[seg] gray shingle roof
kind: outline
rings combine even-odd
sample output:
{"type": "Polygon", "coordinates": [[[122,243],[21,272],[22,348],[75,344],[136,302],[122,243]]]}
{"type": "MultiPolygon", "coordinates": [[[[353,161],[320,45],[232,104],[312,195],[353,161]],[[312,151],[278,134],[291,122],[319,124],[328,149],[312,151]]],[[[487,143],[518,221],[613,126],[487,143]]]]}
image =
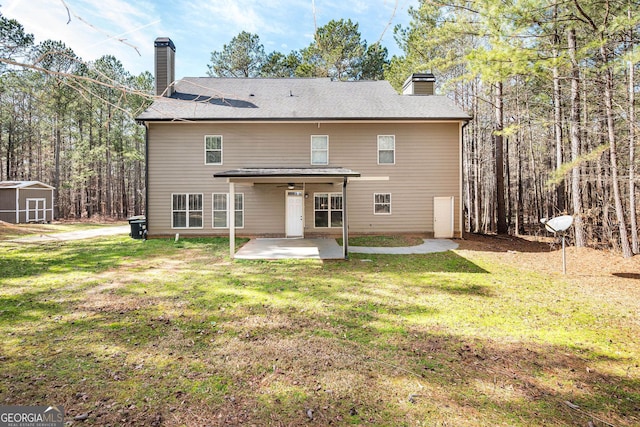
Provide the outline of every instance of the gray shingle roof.
{"type": "Polygon", "coordinates": [[[421,96],[399,95],[387,81],[363,81],[341,82],[323,78],[313,79],[265,79],[219,78],[184,78],[176,83],[175,92],[170,98],[160,97],[144,112],[137,119],[141,121],[174,120],[372,120],[400,120],[405,119],[428,120],[450,119],[457,120],[469,120],[469,116],[444,96],[421,96]]]}

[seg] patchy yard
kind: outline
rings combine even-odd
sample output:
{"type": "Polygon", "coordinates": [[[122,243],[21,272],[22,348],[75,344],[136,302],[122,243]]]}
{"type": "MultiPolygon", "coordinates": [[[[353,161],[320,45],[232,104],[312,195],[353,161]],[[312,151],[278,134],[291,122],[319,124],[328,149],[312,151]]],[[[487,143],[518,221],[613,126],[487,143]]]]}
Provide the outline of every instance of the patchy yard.
{"type": "Polygon", "coordinates": [[[406,256],[352,255],[350,261],[229,262],[227,239],[161,240],[140,241],[115,237],[44,245],[0,244],[0,400],[1,404],[63,405],[73,425],[152,425],[181,426],[265,425],[524,426],[630,426],[640,424],[640,267],[638,259],[626,260],[600,252],[568,250],[568,276],[562,277],[560,253],[548,245],[517,240],[472,237],[451,253],[406,256]]]}

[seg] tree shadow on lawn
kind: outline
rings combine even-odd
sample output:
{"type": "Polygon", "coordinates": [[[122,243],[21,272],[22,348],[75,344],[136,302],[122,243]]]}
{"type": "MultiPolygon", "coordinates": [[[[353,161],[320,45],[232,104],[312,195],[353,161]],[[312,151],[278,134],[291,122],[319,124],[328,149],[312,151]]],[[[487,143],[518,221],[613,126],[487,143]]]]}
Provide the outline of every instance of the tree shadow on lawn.
{"type": "MultiPolygon", "coordinates": [[[[347,308],[334,314],[350,322],[328,322],[321,316],[270,306],[242,306],[216,315],[216,326],[207,320],[211,312],[174,313],[171,306],[179,301],[172,297],[157,302],[170,310],[159,316],[158,306],[147,306],[128,312],[100,310],[80,320],[50,322],[33,330],[20,332],[23,348],[3,349],[0,377],[0,400],[13,404],[62,404],[70,417],[88,412],[90,423],[128,425],[237,425],[244,424],[341,425],[367,423],[382,425],[410,425],[419,422],[482,425],[537,425],[542,420],[550,425],[635,425],[640,421],[639,382],[638,377],[614,375],[592,368],[599,363],[624,365],[627,361],[613,359],[584,348],[571,348],[535,342],[505,342],[455,335],[438,328],[396,326],[405,332],[370,326],[370,318],[355,316],[347,308]]],[[[17,324],[31,319],[16,319],[17,324]]]]}
{"type": "Polygon", "coordinates": [[[14,253],[0,260],[0,271],[3,271],[2,278],[7,279],[35,276],[48,273],[57,274],[62,274],[70,272],[99,272],[120,265],[123,261],[123,257],[134,254],[138,251],[134,251],[129,254],[115,251],[112,245],[92,242],[83,244],[73,244],[69,243],[41,245],[37,248],[31,247],[25,247],[14,249],[14,253]]]}
{"type": "Polygon", "coordinates": [[[466,273],[483,274],[488,273],[488,271],[469,260],[452,251],[424,254],[397,255],[385,254],[350,254],[350,260],[346,262],[342,260],[330,261],[324,261],[325,269],[329,270],[333,267],[339,270],[356,271],[354,270],[387,272],[403,274],[404,273],[466,273]]]}
{"type": "Polygon", "coordinates": [[[628,279],[636,280],[640,280],[640,273],[625,273],[619,272],[621,273],[615,272],[617,273],[612,273],[612,275],[618,277],[628,279]]]}
{"type": "Polygon", "coordinates": [[[435,319],[448,306],[434,303],[435,297],[463,298],[489,304],[496,297],[491,288],[473,281],[488,276],[483,269],[453,253],[418,256],[366,256],[370,263],[353,257],[348,263],[291,262],[287,263],[252,262],[231,264],[221,269],[202,266],[159,276],[146,283],[124,283],[119,287],[92,293],[90,287],[79,288],[75,294],[60,288],[11,297],[11,304],[39,309],[39,319],[28,311],[12,313],[0,325],[3,331],[16,331],[11,340],[0,344],[0,399],[8,404],[61,404],[71,416],[88,412],[88,423],[103,425],[346,425],[350,424],[413,425],[420,423],[466,425],[569,425],[606,422],[624,427],[639,424],[637,360],[616,359],[582,346],[552,345],[542,342],[463,335],[435,319]],[[411,316],[419,316],[430,323],[412,322],[411,316]]]}
{"type": "Polygon", "coordinates": [[[462,239],[456,241],[460,244],[458,249],[485,252],[504,252],[513,251],[527,253],[545,253],[557,251],[561,249],[561,243],[558,243],[557,239],[552,243],[525,239],[525,238],[509,235],[494,235],[474,233],[465,233],[462,239]]]}
{"type": "Polygon", "coordinates": [[[33,292],[31,293],[22,293],[18,295],[0,296],[0,326],[20,322],[36,321],[45,317],[52,317],[64,312],[66,309],[64,305],[46,298],[42,298],[43,295],[50,295],[50,292],[33,292]]]}
{"type": "Polygon", "coordinates": [[[180,254],[184,251],[195,248],[208,255],[213,262],[219,262],[228,247],[228,239],[220,238],[200,238],[184,239],[176,243],[168,243],[167,239],[154,239],[146,241],[133,240],[127,237],[114,237],[77,241],[50,243],[37,245],[3,244],[2,249],[6,249],[6,256],[0,257],[0,285],[3,279],[11,279],[48,274],[61,274],[73,272],[80,272],[97,273],[113,268],[125,266],[130,262],[152,258],[160,254],[167,257],[180,254]]]}

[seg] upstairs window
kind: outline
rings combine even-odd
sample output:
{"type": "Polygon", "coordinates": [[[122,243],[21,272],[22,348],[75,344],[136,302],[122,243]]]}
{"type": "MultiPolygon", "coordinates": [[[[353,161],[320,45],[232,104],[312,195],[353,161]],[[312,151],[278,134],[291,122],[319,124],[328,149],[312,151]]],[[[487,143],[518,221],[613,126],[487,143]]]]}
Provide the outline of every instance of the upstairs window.
{"type": "Polygon", "coordinates": [[[205,138],[205,164],[210,165],[222,165],[222,135],[206,135],[205,138]]]}
{"type": "Polygon", "coordinates": [[[311,165],[326,165],[329,163],[328,158],[328,135],[312,135],[311,138],[311,165]]]}
{"type": "Polygon", "coordinates": [[[378,164],[395,164],[395,135],[378,135],[378,164]]]}

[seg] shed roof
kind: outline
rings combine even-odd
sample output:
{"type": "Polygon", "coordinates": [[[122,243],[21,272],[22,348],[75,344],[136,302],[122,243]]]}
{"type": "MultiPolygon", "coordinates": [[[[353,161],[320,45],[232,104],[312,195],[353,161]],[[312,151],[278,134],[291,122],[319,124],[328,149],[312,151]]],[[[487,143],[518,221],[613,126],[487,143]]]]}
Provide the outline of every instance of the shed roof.
{"type": "Polygon", "coordinates": [[[185,78],[175,83],[175,93],[170,97],[160,97],[136,119],[144,121],[201,120],[226,121],[232,120],[245,121],[364,120],[468,120],[472,118],[446,97],[437,96],[399,95],[387,81],[333,81],[327,78],[302,78],[280,79],[258,78],[220,78],[202,77],[198,78],[185,78]]]}
{"type": "Polygon", "coordinates": [[[39,181],[0,181],[0,189],[10,189],[35,188],[54,189],[54,187],[39,181]]]}

